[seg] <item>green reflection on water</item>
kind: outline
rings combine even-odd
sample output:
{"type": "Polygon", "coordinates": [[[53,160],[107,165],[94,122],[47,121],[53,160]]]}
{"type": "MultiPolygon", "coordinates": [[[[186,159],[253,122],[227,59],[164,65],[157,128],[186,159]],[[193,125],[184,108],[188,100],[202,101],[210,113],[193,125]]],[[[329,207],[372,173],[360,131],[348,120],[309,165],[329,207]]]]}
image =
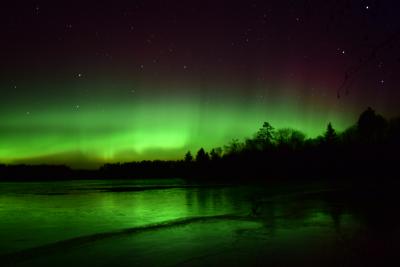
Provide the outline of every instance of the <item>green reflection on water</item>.
{"type": "Polygon", "coordinates": [[[185,187],[150,190],[131,190],[137,186],[144,186],[140,184],[109,183],[102,181],[101,184],[60,184],[46,183],[25,185],[29,188],[17,193],[2,187],[0,197],[0,231],[1,237],[0,254],[13,253],[24,253],[28,265],[52,265],[61,261],[67,265],[80,264],[92,254],[90,265],[105,263],[112,264],[117,254],[122,261],[128,264],[159,265],[185,263],[192,265],[208,262],[215,263],[216,255],[229,261],[240,262],[249,257],[255,259],[268,257],[275,258],[284,250],[296,255],[303,254],[308,255],[321,250],[343,253],[343,242],[350,239],[360,228],[360,221],[351,210],[347,209],[341,198],[326,198],[319,194],[277,195],[270,188],[262,189],[250,186],[232,187],[185,187]],[[116,187],[124,186],[130,190],[115,192],[111,190],[116,187]],[[252,214],[252,205],[258,205],[259,214],[252,214]]]}

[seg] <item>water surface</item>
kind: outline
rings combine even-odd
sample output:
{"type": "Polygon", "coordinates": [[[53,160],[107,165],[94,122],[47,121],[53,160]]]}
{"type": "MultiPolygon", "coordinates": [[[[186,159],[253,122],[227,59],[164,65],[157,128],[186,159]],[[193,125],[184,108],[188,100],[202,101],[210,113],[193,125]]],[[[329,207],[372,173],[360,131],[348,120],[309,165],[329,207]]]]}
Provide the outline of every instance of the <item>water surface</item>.
{"type": "Polygon", "coordinates": [[[316,183],[277,183],[266,186],[192,185],[178,179],[167,180],[42,182],[28,183],[2,183],[0,189],[0,252],[5,264],[21,266],[44,265],[90,265],[94,266],[115,265],[157,265],[161,266],[182,265],[256,265],[261,262],[275,266],[284,265],[306,265],[317,262],[324,265],[356,265],[355,262],[373,264],[384,255],[388,260],[397,247],[394,242],[399,234],[399,225],[393,216],[395,199],[369,192],[357,192],[347,187],[316,183]]]}

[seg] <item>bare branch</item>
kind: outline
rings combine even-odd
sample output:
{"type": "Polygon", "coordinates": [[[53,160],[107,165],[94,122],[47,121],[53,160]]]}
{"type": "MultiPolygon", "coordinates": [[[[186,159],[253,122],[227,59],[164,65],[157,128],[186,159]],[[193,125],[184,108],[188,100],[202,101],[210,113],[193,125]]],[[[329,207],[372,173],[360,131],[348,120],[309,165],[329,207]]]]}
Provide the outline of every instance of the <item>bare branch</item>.
{"type": "Polygon", "coordinates": [[[383,50],[388,47],[394,42],[400,39],[400,29],[399,29],[382,42],[372,48],[371,53],[367,54],[365,58],[361,58],[358,64],[354,66],[349,67],[345,72],[344,78],[342,83],[337,92],[337,96],[339,99],[343,90],[348,94],[349,89],[353,83],[356,77],[361,70],[367,67],[370,62],[376,59],[378,54],[383,50]]]}

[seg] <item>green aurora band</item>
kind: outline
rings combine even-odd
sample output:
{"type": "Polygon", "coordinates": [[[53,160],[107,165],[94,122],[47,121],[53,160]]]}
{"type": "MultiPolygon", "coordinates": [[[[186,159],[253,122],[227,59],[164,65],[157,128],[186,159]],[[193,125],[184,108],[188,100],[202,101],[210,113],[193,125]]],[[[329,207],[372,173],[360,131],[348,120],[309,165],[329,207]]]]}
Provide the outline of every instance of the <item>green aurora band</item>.
{"type": "Polygon", "coordinates": [[[29,103],[22,99],[14,98],[10,105],[2,106],[0,133],[0,162],[6,163],[53,164],[65,164],[79,168],[95,168],[106,162],[121,162],[139,160],[168,159],[180,159],[186,151],[191,150],[194,154],[201,146],[208,150],[214,147],[222,147],[234,139],[242,140],[253,135],[266,120],[276,128],[289,127],[303,131],[308,137],[314,137],[324,132],[327,123],[331,121],[337,130],[342,130],[354,123],[359,110],[345,110],[343,102],[337,102],[333,108],[320,101],[318,105],[311,100],[295,94],[293,90],[280,90],[279,96],[260,90],[253,90],[251,95],[240,95],[240,90],[224,95],[223,91],[218,93],[193,89],[185,95],[184,90],[153,90],[151,96],[144,90],[130,90],[128,85],[124,89],[118,88],[118,94],[111,94],[105,89],[96,92],[102,92],[93,97],[88,94],[82,96],[75,92],[69,95],[57,96],[29,96],[29,103]]]}

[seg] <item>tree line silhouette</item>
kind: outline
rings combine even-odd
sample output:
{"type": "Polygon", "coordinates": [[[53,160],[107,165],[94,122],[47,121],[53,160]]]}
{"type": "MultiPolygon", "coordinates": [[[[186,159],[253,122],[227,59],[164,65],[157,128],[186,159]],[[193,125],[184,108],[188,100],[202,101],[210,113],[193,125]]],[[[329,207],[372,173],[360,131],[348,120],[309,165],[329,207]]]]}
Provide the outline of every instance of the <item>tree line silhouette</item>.
{"type": "Polygon", "coordinates": [[[245,180],[302,179],[382,179],[396,176],[398,171],[400,144],[400,117],[388,120],[378,114],[371,108],[367,108],[359,117],[356,123],[351,127],[340,133],[335,130],[332,124],[328,123],[325,132],[316,138],[308,138],[300,131],[288,128],[276,129],[267,122],[251,137],[241,141],[234,139],[228,144],[222,147],[214,148],[207,152],[201,147],[194,155],[189,150],[184,156],[182,160],[172,161],[147,161],[106,164],[97,170],[73,170],[66,166],[55,166],[41,165],[37,166],[21,165],[0,165],[0,179],[38,179],[45,180],[68,179],[120,179],[143,178],[174,178],[179,177],[188,179],[241,181],[245,180]]]}
{"type": "Polygon", "coordinates": [[[235,139],[222,148],[214,148],[208,153],[201,149],[197,152],[194,160],[189,151],[183,160],[191,165],[191,173],[205,177],[217,177],[253,179],[300,178],[323,178],[363,179],[367,178],[376,179],[381,179],[398,176],[398,170],[400,146],[400,117],[388,120],[378,114],[371,108],[367,108],[359,117],[356,123],[341,133],[336,132],[332,124],[328,123],[325,132],[316,138],[306,138],[305,134],[297,130],[288,128],[276,129],[267,122],[251,137],[241,142],[235,139]]]}

